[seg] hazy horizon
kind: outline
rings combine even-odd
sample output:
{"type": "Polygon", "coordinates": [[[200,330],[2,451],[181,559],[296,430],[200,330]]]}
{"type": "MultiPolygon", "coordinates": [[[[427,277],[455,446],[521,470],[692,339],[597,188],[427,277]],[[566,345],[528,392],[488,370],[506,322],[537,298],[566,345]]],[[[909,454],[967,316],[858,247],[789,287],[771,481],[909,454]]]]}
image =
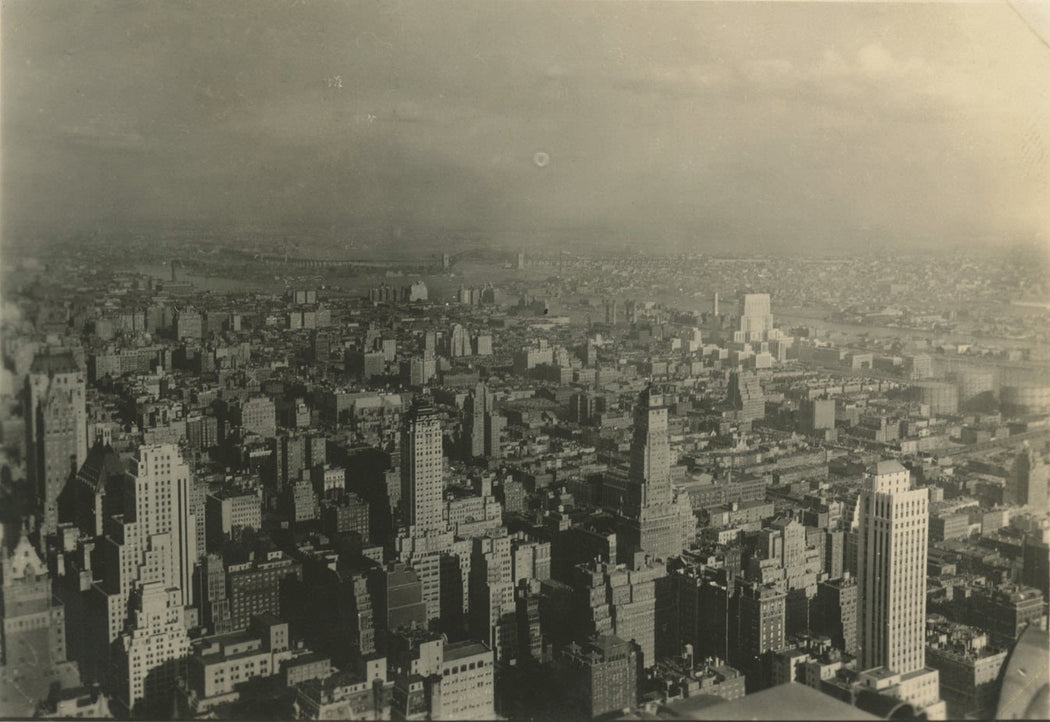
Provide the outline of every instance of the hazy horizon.
{"type": "Polygon", "coordinates": [[[470,237],[495,245],[578,236],[598,245],[645,241],[658,251],[701,252],[730,248],[832,252],[866,251],[879,242],[914,249],[1050,241],[1050,52],[1045,39],[1046,10],[1027,3],[874,3],[554,2],[274,2],[229,0],[221,3],[19,2],[5,4],[2,31],[2,194],[5,243],[24,235],[178,226],[302,233],[322,242],[360,234],[381,243],[430,245],[433,238],[470,237]]]}

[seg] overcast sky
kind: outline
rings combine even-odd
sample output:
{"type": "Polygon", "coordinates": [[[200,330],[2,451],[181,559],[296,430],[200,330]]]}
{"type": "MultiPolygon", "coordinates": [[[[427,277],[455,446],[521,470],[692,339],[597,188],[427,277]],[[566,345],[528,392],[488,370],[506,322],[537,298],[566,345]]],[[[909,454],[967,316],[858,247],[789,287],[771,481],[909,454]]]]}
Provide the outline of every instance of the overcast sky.
{"type": "Polygon", "coordinates": [[[4,3],[2,30],[2,195],[5,232],[178,223],[295,227],[402,227],[427,231],[474,229],[496,236],[554,229],[583,229],[669,248],[698,251],[735,245],[842,251],[882,241],[921,245],[1050,239],[1050,50],[1038,34],[1048,14],[1024,3],[921,3],[477,2],[84,2],[21,0],[4,3]]]}

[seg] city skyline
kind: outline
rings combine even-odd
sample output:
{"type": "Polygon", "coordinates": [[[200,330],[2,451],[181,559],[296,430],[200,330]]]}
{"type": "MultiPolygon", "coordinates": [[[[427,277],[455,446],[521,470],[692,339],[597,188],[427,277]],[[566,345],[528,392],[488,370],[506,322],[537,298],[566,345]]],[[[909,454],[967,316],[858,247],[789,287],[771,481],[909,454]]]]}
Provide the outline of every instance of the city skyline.
{"type": "Polygon", "coordinates": [[[1050,4],[1032,0],[929,0],[924,2],[397,0],[12,0],[0,25],[0,291],[0,717],[16,719],[442,720],[787,719],[1050,719],[1050,577],[1050,4]]]}

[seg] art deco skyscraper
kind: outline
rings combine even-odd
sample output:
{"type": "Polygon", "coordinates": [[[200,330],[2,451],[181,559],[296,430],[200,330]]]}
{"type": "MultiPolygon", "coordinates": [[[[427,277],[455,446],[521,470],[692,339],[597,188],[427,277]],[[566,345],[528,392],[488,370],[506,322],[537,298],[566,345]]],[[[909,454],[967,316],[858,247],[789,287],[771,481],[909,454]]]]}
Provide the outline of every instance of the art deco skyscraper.
{"type": "Polygon", "coordinates": [[[155,557],[145,554],[146,563],[140,571],[139,582],[162,581],[169,586],[179,586],[182,606],[191,605],[193,572],[198,556],[196,545],[196,519],[192,512],[190,472],[177,447],[171,444],[140,446],[130,465],[130,498],[126,498],[126,520],[130,512],[133,522],[127,526],[131,540],[141,552],[158,547],[157,541],[166,535],[167,552],[155,557]]]}
{"type": "Polygon", "coordinates": [[[431,531],[443,531],[445,526],[442,516],[443,473],[442,432],[440,418],[432,408],[416,405],[408,413],[402,433],[401,446],[401,471],[402,499],[405,510],[405,521],[416,535],[431,531]]]}
{"type": "Polygon", "coordinates": [[[683,513],[688,512],[688,521],[692,521],[691,510],[676,502],[673,493],[670,470],[671,458],[667,420],[668,413],[663,394],[649,386],[641,393],[635,406],[633,436],[630,451],[627,491],[620,528],[624,543],[622,561],[632,561],[631,555],[641,550],[661,559],[680,553],[686,541],[683,532],[683,513]]]}
{"type": "Polygon", "coordinates": [[[87,457],[85,386],[85,377],[71,353],[45,353],[34,358],[26,381],[24,406],[25,416],[28,481],[35,491],[38,505],[41,509],[40,528],[42,536],[57,532],[59,520],[59,497],[67,481],[87,457]]]}
{"type": "Polygon", "coordinates": [[[639,487],[639,504],[641,508],[671,502],[670,455],[667,408],[664,404],[664,397],[650,386],[640,394],[634,412],[633,435],[630,450],[629,482],[639,487]]]}
{"type": "Polygon", "coordinates": [[[858,558],[858,594],[860,602],[860,639],[863,668],[883,666],[904,675],[925,666],[926,567],[928,529],[928,490],[912,489],[909,471],[895,461],[882,461],[869,468],[863,483],[859,505],[858,558]]]}
{"type": "Polygon", "coordinates": [[[739,341],[747,343],[770,340],[773,330],[773,319],[769,294],[745,294],[743,298],[743,308],[740,320],[739,341]]]}

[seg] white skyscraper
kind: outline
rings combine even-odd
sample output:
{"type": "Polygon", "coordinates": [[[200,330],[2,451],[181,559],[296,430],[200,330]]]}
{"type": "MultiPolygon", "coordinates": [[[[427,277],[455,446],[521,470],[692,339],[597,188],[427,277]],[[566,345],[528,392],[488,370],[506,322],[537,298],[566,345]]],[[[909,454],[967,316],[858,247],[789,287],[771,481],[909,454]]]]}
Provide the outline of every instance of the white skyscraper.
{"type": "Polygon", "coordinates": [[[861,601],[860,637],[863,668],[883,666],[903,675],[925,667],[926,565],[928,534],[928,490],[912,489],[909,471],[896,461],[881,461],[868,469],[860,496],[858,546],[859,597],[861,601]]]}
{"type": "Polygon", "coordinates": [[[416,536],[431,531],[437,532],[444,531],[445,525],[443,518],[443,492],[444,488],[443,469],[442,434],[440,418],[433,409],[417,406],[412,408],[407,416],[402,434],[401,465],[402,499],[406,513],[405,520],[416,536]]]}
{"type": "Polygon", "coordinates": [[[771,310],[771,302],[769,294],[745,294],[743,298],[743,306],[740,321],[739,330],[734,332],[734,343],[753,345],[761,349],[761,344],[781,339],[781,332],[773,327],[773,316],[771,310]]]}
{"type": "Polygon", "coordinates": [[[126,501],[128,511],[134,514],[129,536],[133,536],[140,551],[166,549],[161,555],[143,557],[146,563],[140,573],[138,582],[162,581],[169,587],[179,587],[183,606],[192,604],[192,582],[194,566],[197,560],[196,537],[196,520],[192,512],[190,469],[174,444],[160,444],[140,447],[129,468],[131,498],[126,501]]]}
{"type": "Polygon", "coordinates": [[[116,650],[115,663],[115,687],[117,703],[130,715],[146,717],[170,714],[171,700],[180,660],[189,653],[190,642],[183,624],[182,605],[178,589],[157,582],[143,585],[136,602],[131,626],[122,636],[116,650]]]}

